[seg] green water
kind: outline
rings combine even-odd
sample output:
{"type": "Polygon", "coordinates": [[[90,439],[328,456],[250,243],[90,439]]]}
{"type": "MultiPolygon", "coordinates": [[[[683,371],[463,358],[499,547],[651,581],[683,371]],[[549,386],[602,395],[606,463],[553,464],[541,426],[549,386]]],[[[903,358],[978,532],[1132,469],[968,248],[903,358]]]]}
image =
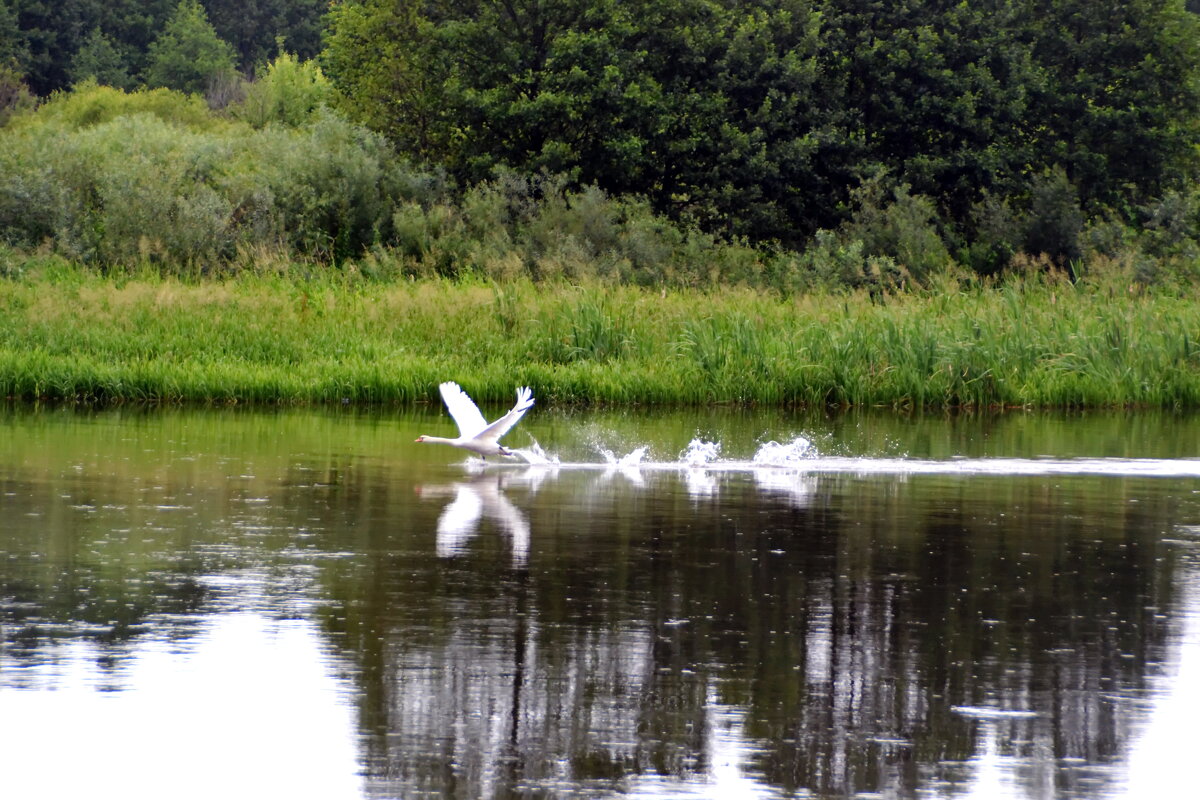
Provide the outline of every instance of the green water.
{"type": "Polygon", "coordinates": [[[0,426],[0,796],[251,797],[325,798],[496,797],[1168,797],[1194,786],[1189,757],[1200,707],[1200,436],[1200,419],[1160,414],[1012,415],[958,417],[796,416],[781,412],[572,413],[537,408],[506,441],[525,448],[533,435],[559,465],[473,465],[459,450],[413,443],[417,434],[451,435],[441,411],[80,409],[8,408],[0,426]],[[801,462],[755,463],[768,442],[795,443],[801,435],[813,444],[801,462]],[[700,466],[679,459],[695,438],[720,447],[716,459],[700,466]],[[614,459],[646,447],[639,463],[608,464],[614,459]]]}

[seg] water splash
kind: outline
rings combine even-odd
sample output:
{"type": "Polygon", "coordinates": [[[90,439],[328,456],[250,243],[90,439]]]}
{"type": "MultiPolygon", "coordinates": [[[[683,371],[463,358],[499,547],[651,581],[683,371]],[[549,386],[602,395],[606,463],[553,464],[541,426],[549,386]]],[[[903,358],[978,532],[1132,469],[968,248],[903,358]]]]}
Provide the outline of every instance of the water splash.
{"type": "Polygon", "coordinates": [[[689,443],[687,447],[679,456],[679,462],[691,466],[703,466],[717,460],[720,456],[721,442],[711,442],[696,438],[689,443]]]}
{"type": "Polygon", "coordinates": [[[810,440],[802,436],[798,436],[790,442],[783,444],[772,440],[763,444],[755,454],[751,463],[756,466],[776,466],[787,467],[800,466],[818,456],[818,452],[810,440]]]}
{"type": "Polygon", "coordinates": [[[510,450],[516,457],[528,464],[535,465],[555,465],[560,463],[558,455],[548,454],[535,439],[531,436],[532,443],[530,447],[510,450]]]}
{"type": "Polygon", "coordinates": [[[649,449],[649,445],[644,445],[637,448],[623,456],[618,456],[612,451],[597,444],[596,449],[605,460],[606,464],[623,467],[638,466],[642,464],[649,449]]]}

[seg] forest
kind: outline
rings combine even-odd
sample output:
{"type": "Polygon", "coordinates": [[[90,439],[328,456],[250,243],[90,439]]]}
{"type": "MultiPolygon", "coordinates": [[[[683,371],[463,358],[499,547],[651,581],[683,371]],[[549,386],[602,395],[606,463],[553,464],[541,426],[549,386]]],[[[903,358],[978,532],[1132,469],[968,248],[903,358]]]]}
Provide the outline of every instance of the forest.
{"type": "Polygon", "coordinates": [[[1012,269],[1063,269],[1077,277],[1097,260],[1119,263],[1143,283],[1195,278],[1200,219],[1196,182],[1200,126],[1200,37],[1196,14],[1179,1],[990,0],[986,2],[822,0],[455,1],[191,0],[4,0],[0,7],[0,240],[20,252],[47,247],[71,260],[110,266],[138,259],[211,270],[265,252],[335,265],[369,256],[402,274],[598,275],[642,283],[749,283],[790,291],[820,285],[919,286],[947,267],[986,277],[1012,269]]]}

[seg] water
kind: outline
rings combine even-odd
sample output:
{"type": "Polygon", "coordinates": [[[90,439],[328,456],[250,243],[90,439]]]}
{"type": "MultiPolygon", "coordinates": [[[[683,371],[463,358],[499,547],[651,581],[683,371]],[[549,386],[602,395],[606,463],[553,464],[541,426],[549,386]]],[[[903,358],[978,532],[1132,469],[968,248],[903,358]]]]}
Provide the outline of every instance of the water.
{"type": "Polygon", "coordinates": [[[1196,782],[1191,760],[1200,696],[1200,419],[1157,414],[1005,415],[976,417],[816,416],[739,412],[531,414],[508,439],[535,463],[481,465],[448,448],[413,444],[417,433],[447,434],[449,422],[433,407],[420,412],[10,409],[0,414],[0,797],[61,798],[102,794],[139,798],[671,797],[1128,798],[1181,796],[1196,782]]]}

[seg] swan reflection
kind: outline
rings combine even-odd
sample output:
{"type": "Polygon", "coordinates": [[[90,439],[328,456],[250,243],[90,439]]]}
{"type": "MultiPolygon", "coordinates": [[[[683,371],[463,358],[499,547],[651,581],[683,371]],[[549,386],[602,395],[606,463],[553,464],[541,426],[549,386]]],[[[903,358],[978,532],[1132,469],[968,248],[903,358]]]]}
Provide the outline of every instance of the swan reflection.
{"type": "MultiPolygon", "coordinates": [[[[525,568],[527,562],[530,542],[530,525],[526,515],[505,496],[502,489],[514,477],[482,474],[469,481],[443,485],[429,485],[418,488],[421,497],[454,497],[443,510],[437,522],[436,551],[439,557],[446,558],[461,555],[485,518],[495,522],[511,540],[512,566],[517,569],[525,568]]],[[[538,485],[545,478],[543,474],[532,476],[538,485]]]]}

